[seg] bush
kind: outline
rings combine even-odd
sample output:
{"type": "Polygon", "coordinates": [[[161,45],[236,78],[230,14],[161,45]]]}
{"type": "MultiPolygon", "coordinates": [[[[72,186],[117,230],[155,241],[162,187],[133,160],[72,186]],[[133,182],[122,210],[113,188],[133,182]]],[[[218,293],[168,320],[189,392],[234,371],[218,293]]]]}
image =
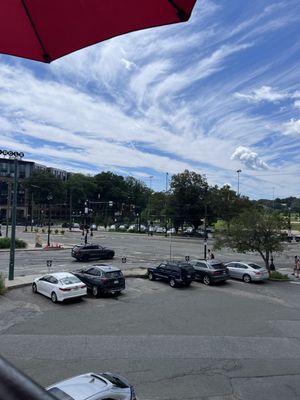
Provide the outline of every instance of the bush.
{"type": "Polygon", "coordinates": [[[60,232],[63,236],[65,232],[66,231],[62,230],[60,232]]]}
{"type": "Polygon", "coordinates": [[[59,233],[59,230],[57,229],[55,229],[54,233],[57,234],[59,233]]]}
{"type": "Polygon", "coordinates": [[[0,273],[0,295],[2,295],[6,292],[5,283],[5,279],[3,275],[3,274],[0,273]]]}
{"type": "Polygon", "coordinates": [[[5,249],[10,248],[10,238],[0,238],[0,247],[1,249],[5,249]]]}
{"type": "MultiPolygon", "coordinates": [[[[0,248],[5,249],[9,249],[11,246],[11,239],[9,238],[0,238],[0,248]]],[[[27,243],[26,242],[22,240],[16,239],[15,242],[15,247],[18,248],[25,248],[27,247],[27,243]]]]}
{"type": "Polygon", "coordinates": [[[280,273],[281,272],[275,271],[271,271],[270,276],[271,279],[282,280],[289,280],[289,279],[288,275],[280,273]]]}

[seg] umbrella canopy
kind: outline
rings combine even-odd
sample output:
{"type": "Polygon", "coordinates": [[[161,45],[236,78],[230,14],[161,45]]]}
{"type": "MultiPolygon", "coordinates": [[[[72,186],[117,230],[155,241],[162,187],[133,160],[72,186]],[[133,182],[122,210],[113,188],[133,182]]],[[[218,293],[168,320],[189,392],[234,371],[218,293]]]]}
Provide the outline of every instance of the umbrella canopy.
{"type": "Polygon", "coordinates": [[[124,33],[151,27],[187,21],[190,16],[196,0],[0,0],[0,53],[12,55],[48,63],[71,52],[124,33]]]}

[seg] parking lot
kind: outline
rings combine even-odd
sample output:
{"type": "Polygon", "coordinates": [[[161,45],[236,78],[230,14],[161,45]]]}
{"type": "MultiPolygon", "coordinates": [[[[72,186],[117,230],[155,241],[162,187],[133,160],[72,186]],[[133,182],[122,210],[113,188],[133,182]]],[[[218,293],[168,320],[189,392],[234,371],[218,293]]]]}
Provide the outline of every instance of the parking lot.
{"type": "Polygon", "coordinates": [[[159,281],[151,282],[145,279],[127,279],[127,290],[120,297],[108,296],[96,298],[89,295],[81,301],[73,301],[66,304],[53,304],[50,299],[32,293],[29,286],[9,291],[5,296],[0,298],[0,353],[42,385],[46,385],[73,375],[90,371],[114,371],[126,376],[135,387],[140,400],[171,400],[192,399],[231,400],[298,399],[300,395],[299,362],[300,356],[299,285],[295,283],[269,282],[250,284],[233,280],[221,285],[207,286],[196,282],[190,287],[172,289],[167,283],[159,281]]]}

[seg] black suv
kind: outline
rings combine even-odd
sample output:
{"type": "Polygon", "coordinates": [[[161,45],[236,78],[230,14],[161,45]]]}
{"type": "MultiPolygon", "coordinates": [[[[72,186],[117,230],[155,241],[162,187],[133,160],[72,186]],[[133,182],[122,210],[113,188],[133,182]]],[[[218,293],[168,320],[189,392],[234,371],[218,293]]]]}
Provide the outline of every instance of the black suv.
{"type": "Polygon", "coordinates": [[[107,248],[97,244],[87,244],[83,245],[78,245],[74,246],[71,253],[72,257],[76,258],[76,260],[81,261],[87,261],[90,259],[111,259],[113,258],[115,254],[114,250],[107,248]]]}
{"type": "Polygon", "coordinates": [[[221,262],[214,260],[196,259],[198,260],[194,260],[188,261],[194,268],[196,275],[196,280],[202,281],[205,285],[209,285],[216,282],[223,282],[230,278],[229,272],[225,265],[221,262]]]}
{"type": "Polygon", "coordinates": [[[125,289],[125,279],[123,274],[121,270],[117,267],[111,265],[101,264],[97,264],[87,268],[77,270],[72,273],[79,278],[83,282],[87,285],[87,288],[91,290],[94,296],[101,294],[110,293],[118,295],[121,291],[125,289]]]}
{"type": "Polygon", "coordinates": [[[179,285],[184,285],[189,286],[195,277],[195,270],[190,264],[186,263],[178,263],[163,262],[159,266],[155,267],[148,267],[148,276],[149,280],[160,279],[168,281],[171,287],[175,287],[179,285]]]}

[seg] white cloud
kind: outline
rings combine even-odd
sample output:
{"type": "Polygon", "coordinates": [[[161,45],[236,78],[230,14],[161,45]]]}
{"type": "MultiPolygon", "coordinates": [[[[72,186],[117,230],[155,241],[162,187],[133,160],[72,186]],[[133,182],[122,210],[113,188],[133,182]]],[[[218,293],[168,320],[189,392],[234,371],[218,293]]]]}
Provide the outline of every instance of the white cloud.
{"type": "Polygon", "coordinates": [[[274,103],[272,102],[277,102],[282,100],[288,97],[289,96],[285,93],[274,91],[271,87],[267,86],[263,86],[260,88],[256,89],[251,92],[247,94],[239,93],[235,93],[236,97],[243,98],[251,102],[260,103],[258,102],[268,101],[274,103]]]}
{"type": "Polygon", "coordinates": [[[241,146],[239,146],[234,152],[231,157],[232,160],[238,160],[242,162],[247,168],[257,170],[265,170],[269,169],[268,165],[258,157],[258,154],[245,147],[241,146]]]}
{"type": "Polygon", "coordinates": [[[293,118],[288,122],[283,124],[282,126],[282,130],[284,134],[289,135],[300,135],[300,119],[297,120],[293,118]]]}

